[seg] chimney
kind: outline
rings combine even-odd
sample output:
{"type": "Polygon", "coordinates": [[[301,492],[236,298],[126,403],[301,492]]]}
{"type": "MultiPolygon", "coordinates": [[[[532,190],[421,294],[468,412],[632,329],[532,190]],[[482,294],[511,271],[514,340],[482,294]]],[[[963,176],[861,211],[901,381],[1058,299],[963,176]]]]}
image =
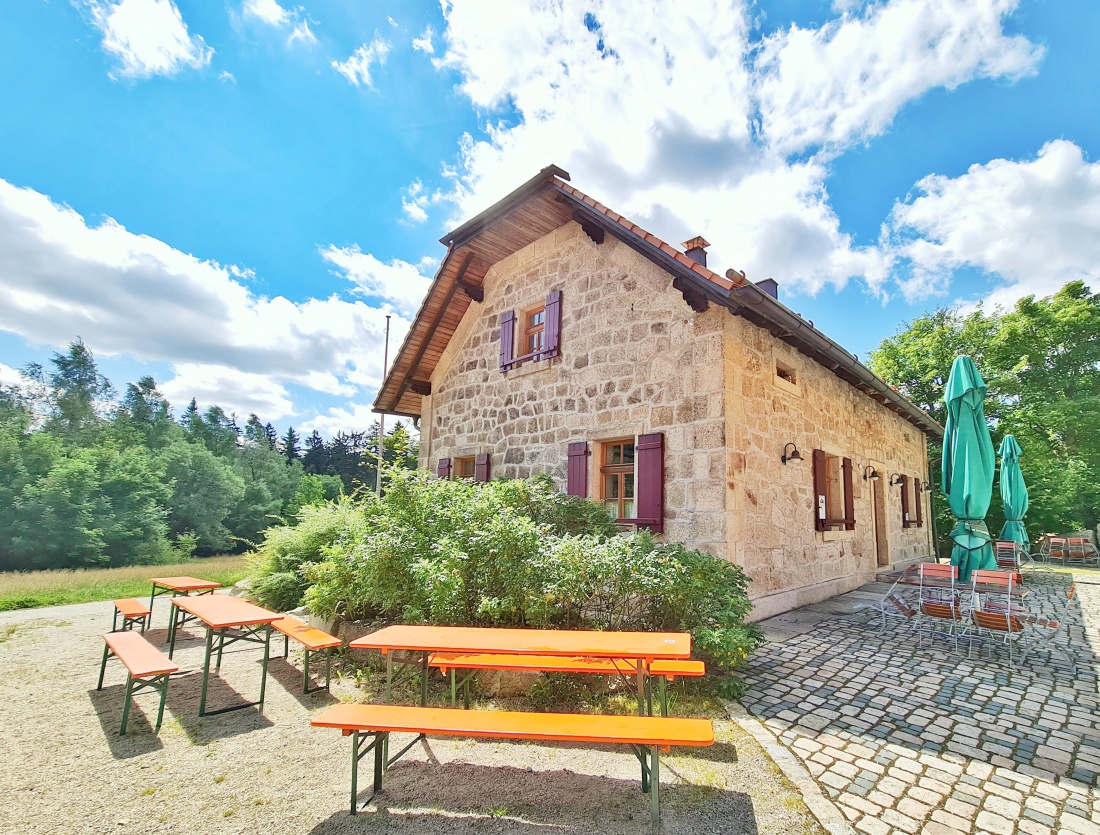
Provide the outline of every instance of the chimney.
{"type": "Polygon", "coordinates": [[[681,244],[685,249],[685,254],[694,261],[702,266],[706,267],[707,263],[706,248],[711,244],[699,235],[681,244]]]}
{"type": "Polygon", "coordinates": [[[778,300],[778,284],[774,279],[768,278],[754,283],[757,284],[755,285],[768,295],[777,300],[778,300]]]}

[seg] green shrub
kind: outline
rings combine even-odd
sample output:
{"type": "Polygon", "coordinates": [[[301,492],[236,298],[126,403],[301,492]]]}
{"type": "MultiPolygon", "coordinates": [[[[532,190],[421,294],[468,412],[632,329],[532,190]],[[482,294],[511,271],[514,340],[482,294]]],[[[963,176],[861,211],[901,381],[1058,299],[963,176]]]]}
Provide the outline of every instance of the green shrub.
{"type": "Polygon", "coordinates": [[[338,501],[301,507],[294,526],[275,526],[265,530],[263,543],[249,558],[250,574],[254,596],[263,605],[282,611],[300,606],[308,584],[304,568],[327,558],[330,547],[340,541],[355,542],[363,536],[365,507],[345,497],[338,501]]]}
{"type": "MultiPolygon", "coordinates": [[[[282,539],[300,540],[286,531],[270,531],[264,546],[273,564],[270,574],[288,570],[309,587],[305,599],[319,616],[366,620],[378,618],[421,623],[693,632],[695,653],[714,670],[730,670],[742,664],[761,639],[757,628],[744,622],[750,608],[743,569],[722,559],[675,544],[658,543],[648,532],[621,535],[600,504],[555,494],[549,480],[475,482],[437,479],[423,472],[395,471],[385,497],[335,506],[360,514],[303,561],[300,548],[291,558],[279,558],[282,539]]],[[[308,527],[305,517],[294,532],[308,527]]],[[[272,589],[285,581],[270,580],[272,589]]]]}

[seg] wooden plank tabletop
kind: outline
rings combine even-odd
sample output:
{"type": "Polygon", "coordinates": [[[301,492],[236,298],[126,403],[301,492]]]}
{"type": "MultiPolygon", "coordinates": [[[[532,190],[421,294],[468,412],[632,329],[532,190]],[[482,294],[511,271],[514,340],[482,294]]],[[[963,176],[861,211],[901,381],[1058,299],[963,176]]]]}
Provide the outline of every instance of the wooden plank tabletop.
{"type": "Polygon", "coordinates": [[[270,611],[241,599],[227,595],[205,595],[190,597],[175,597],[170,600],[173,605],[193,615],[213,629],[220,629],[241,626],[268,624],[281,619],[283,614],[270,611]]]}
{"type": "Polygon", "coordinates": [[[177,591],[191,591],[211,589],[216,589],[221,587],[220,583],[187,576],[174,576],[176,577],[151,578],[151,583],[157,585],[177,591]]]}
{"type": "Polygon", "coordinates": [[[644,659],[688,659],[691,654],[691,634],[686,632],[666,633],[464,627],[409,625],[393,625],[352,641],[349,645],[352,649],[377,649],[385,653],[392,650],[482,653],[644,659]]]}

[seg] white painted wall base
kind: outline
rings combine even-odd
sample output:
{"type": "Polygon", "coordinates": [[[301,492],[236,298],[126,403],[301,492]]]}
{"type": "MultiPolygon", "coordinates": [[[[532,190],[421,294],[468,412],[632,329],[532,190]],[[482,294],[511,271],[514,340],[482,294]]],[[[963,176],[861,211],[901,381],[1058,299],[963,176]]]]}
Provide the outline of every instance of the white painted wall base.
{"type": "Polygon", "coordinates": [[[816,603],[849,592],[875,579],[873,572],[858,573],[812,585],[797,588],[755,598],[750,598],[754,608],[747,619],[750,623],[766,619],[800,607],[816,603]]]}

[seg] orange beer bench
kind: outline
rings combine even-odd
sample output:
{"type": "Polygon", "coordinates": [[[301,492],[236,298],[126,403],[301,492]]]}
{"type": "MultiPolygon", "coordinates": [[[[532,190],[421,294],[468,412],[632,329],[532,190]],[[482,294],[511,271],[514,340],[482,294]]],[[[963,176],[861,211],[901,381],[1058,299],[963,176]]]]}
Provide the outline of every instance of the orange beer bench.
{"type": "Polygon", "coordinates": [[[120,660],[127,669],[126,689],[120,734],[125,736],[132,696],[143,689],[151,689],[161,693],[155,731],[161,726],[170,674],[178,672],[179,666],[151,644],[140,634],[131,630],[104,634],[105,646],[97,690],[102,690],[107,661],[112,655],[120,660]]]}
{"type": "Polygon", "coordinates": [[[120,630],[117,622],[120,614],[123,618],[121,630],[125,631],[131,629],[136,625],[140,625],[141,632],[145,633],[151,614],[151,608],[135,598],[126,598],[113,600],[114,612],[111,632],[120,630]]]}
{"type": "Polygon", "coordinates": [[[660,826],[659,798],[660,752],[672,746],[709,746],[715,742],[711,720],[654,716],[621,716],[462,710],[442,708],[357,704],[340,704],[326,709],[311,720],[312,726],[335,728],[352,737],[352,769],[350,814],[355,815],[380,791],[384,772],[424,736],[438,736],[601,744],[621,744],[631,746],[641,765],[642,792],[650,795],[651,819],[655,828],[660,826]],[[357,802],[358,762],[372,750],[374,754],[373,793],[362,805],[357,802]],[[392,758],[386,759],[388,736],[394,732],[416,733],[417,737],[392,758]]]}
{"type": "MultiPolygon", "coordinates": [[[[601,657],[572,657],[475,653],[450,653],[436,652],[429,656],[428,665],[437,668],[445,675],[449,672],[451,677],[452,705],[457,704],[457,691],[460,686],[464,688],[465,704],[469,708],[468,685],[470,674],[460,681],[456,680],[456,670],[493,670],[535,672],[580,673],[615,675],[625,678],[635,673],[636,665],[621,659],[601,657]]],[[[678,677],[702,677],[705,673],[705,662],[691,659],[657,659],[644,665],[647,676],[647,696],[650,702],[649,714],[652,714],[652,682],[656,679],[658,686],[658,699],[662,716],[668,716],[669,702],[666,685],[678,677]]]]}
{"type": "Polygon", "coordinates": [[[292,638],[303,646],[305,651],[303,689],[303,693],[310,693],[322,689],[328,690],[330,686],[331,672],[331,649],[342,645],[341,639],[328,634],[305,623],[298,619],[288,615],[271,623],[272,628],[284,635],[284,659],[289,653],[289,640],[292,638]],[[319,687],[309,688],[309,669],[311,653],[325,652],[325,688],[319,687]]]}

